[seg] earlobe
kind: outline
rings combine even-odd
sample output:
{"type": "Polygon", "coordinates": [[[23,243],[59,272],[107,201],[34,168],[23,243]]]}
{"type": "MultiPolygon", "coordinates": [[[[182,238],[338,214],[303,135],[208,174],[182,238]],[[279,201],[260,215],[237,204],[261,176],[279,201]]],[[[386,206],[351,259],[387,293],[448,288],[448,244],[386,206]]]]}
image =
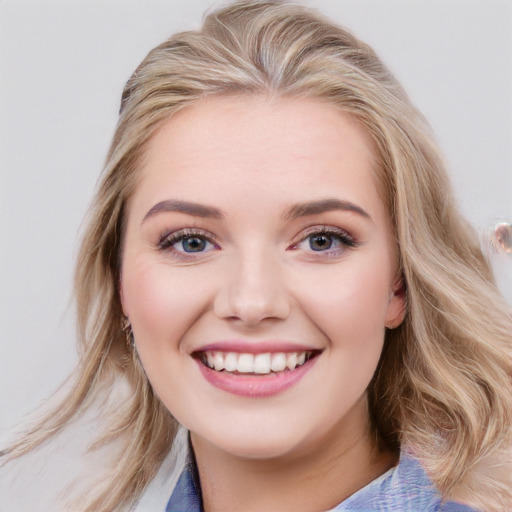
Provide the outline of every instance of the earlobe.
{"type": "Polygon", "coordinates": [[[393,287],[387,309],[385,323],[385,327],[389,329],[393,329],[401,325],[405,317],[406,309],[406,288],[404,280],[401,276],[400,278],[398,278],[393,287]]]}

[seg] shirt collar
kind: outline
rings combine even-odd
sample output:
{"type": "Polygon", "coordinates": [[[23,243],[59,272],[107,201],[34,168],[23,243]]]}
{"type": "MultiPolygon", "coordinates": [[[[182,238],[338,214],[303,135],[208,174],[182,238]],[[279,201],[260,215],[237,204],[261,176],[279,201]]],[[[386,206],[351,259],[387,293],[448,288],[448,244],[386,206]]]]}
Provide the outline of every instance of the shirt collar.
{"type": "Polygon", "coordinates": [[[179,478],[171,496],[167,504],[166,512],[203,512],[202,497],[199,476],[194,454],[189,439],[189,452],[185,466],[179,478]]]}
{"type": "MultiPolygon", "coordinates": [[[[378,511],[405,510],[409,511],[426,510],[439,510],[445,512],[474,512],[473,508],[454,502],[442,503],[440,495],[417,460],[406,453],[402,453],[399,464],[361,489],[334,508],[330,512],[378,511]]],[[[167,505],[166,512],[203,512],[201,489],[195,458],[192,449],[189,443],[189,456],[184,469],[176,485],[167,505]]]]}

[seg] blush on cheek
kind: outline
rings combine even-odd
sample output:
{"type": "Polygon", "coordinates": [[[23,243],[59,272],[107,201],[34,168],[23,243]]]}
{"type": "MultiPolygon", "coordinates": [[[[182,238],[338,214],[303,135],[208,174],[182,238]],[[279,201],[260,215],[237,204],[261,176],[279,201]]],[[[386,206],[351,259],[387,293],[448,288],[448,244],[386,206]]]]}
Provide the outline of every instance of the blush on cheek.
{"type": "Polygon", "coordinates": [[[155,264],[141,268],[132,267],[132,272],[124,277],[124,293],[125,303],[136,338],[137,346],[152,344],[155,350],[160,343],[164,345],[161,349],[177,348],[181,340],[194,320],[202,310],[203,299],[196,286],[183,276],[183,271],[179,272],[164,265],[155,264]]]}
{"type": "Polygon", "coordinates": [[[317,287],[316,293],[309,293],[307,300],[307,310],[317,312],[317,318],[325,318],[320,322],[316,325],[333,325],[345,331],[352,330],[355,334],[363,331],[376,331],[383,332],[384,319],[389,302],[389,284],[382,279],[381,275],[375,268],[367,272],[364,268],[361,272],[347,273],[341,280],[332,279],[323,286],[317,287]]]}
{"type": "Polygon", "coordinates": [[[162,322],[162,313],[168,311],[169,291],[163,279],[158,279],[149,272],[134,274],[125,288],[125,293],[126,301],[132,323],[139,323],[157,326],[162,322]]]}

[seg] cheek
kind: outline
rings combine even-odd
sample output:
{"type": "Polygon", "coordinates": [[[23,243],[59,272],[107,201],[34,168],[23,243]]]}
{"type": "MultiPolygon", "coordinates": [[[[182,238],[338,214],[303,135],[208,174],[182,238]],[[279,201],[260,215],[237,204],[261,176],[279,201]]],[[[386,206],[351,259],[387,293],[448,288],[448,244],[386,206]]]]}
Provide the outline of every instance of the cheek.
{"type": "Polygon", "coordinates": [[[189,374],[192,361],[187,358],[182,357],[186,351],[183,339],[204,308],[200,293],[190,280],[185,279],[186,272],[175,270],[164,264],[147,263],[141,257],[141,261],[126,261],[123,271],[122,281],[125,310],[131,321],[138,355],[147,376],[154,390],[169,410],[181,420],[187,417],[183,413],[188,407],[182,384],[189,374]]]}
{"type": "Polygon", "coordinates": [[[186,271],[176,271],[165,264],[159,265],[136,262],[127,262],[123,275],[122,283],[123,287],[123,301],[126,312],[132,324],[137,345],[143,351],[150,345],[155,350],[160,350],[168,347],[177,348],[187,328],[199,314],[202,306],[201,300],[201,294],[186,278],[186,271]]]}
{"type": "Polygon", "coordinates": [[[330,272],[324,277],[316,275],[314,281],[304,278],[298,281],[297,293],[304,308],[317,326],[331,339],[338,339],[342,333],[346,344],[353,340],[358,343],[372,342],[376,340],[380,343],[384,334],[385,317],[390,298],[389,271],[383,272],[378,263],[369,266],[355,265],[348,265],[344,268],[340,267],[340,272],[330,272]]]}

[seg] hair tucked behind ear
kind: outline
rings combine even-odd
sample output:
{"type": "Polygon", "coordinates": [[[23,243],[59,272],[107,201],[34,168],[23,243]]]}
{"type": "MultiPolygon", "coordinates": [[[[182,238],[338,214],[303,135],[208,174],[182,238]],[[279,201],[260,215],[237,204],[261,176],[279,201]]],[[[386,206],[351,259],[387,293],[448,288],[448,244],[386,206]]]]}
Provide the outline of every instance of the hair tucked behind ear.
{"type": "Polygon", "coordinates": [[[476,235],[456,210],[445,171],[427,125],[399,85],[368,45],[310,10],[278,1],[240,1],[207,15],[201,31],[178,33],[149,53],[128,82],[123,93],[119,121],[88,221],[77,263],[75,283],[81,359],[70,394],[10,451],[13,458],[27,452],[60,431],[117,381],[126,380],[130,389],[123,407],[112,410],[109,428],[97,442],[107,444],[115,438],[121,446],[108,473],[74,509],[104,512],[127,508],[135,502],[171,447],[176,430],[174,419],[154,394],[136,356],[126,344],[121,327],[122,313],[119,292],[124,217],[127,203],[136,186],[146,144],[163,121],[185,106],[211,94],[261,94],[316,98],[349,113],[365,126],[377,146],[380,163],[377,179],[395,228],[408,307],[403,325],[386,333],[384,352],[368,393],[376,439],[390,448],[414,451],[444,496],[457,497],[487,511],[512,510],[512,471],[503,465],[510,459],[512,376],[512,315],[492,282],[491,271],[480,250],[476,235]]]}

